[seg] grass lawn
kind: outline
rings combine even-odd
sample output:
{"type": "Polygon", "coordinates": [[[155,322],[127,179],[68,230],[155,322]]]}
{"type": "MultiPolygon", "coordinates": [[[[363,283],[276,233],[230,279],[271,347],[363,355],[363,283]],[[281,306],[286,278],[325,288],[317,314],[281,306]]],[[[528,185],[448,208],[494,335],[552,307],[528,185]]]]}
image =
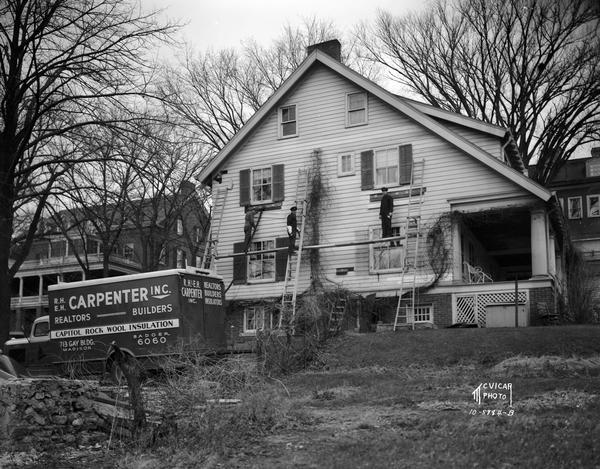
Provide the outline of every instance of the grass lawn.
{"type": "Polygon", "coordinates": [[[185,467],[232,468],[600,468],[600,326],[556,326],[513,329],[445,329],[373,334],[346,334],[330,341],[312,369],[274,380],[242,397],[242,404],[233,410],[220,408],[198,414],[190,413],[186,428],[181,421],[175,434],[158,446],[110,450],[93,460],[81,458],[75,464],[93,462],[94,467],[145,468],[185,467]],[[484,396],[479,404],[473,393],[483,383],[504,387],[496,390],[502,396],[484,396]]]}

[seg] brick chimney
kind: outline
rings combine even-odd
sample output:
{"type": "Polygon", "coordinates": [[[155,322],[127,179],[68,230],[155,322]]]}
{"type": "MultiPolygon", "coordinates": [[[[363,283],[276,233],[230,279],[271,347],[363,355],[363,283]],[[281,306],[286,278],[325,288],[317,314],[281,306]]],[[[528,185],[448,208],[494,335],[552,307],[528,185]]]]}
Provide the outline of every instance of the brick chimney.
{"type": "Polygon", "coordinates": [[[309,55],[312,51],[316,49],[321,51],[338,61],[341,62],[341,44],[336,38],[331,40],[307,46],[307,55],[309,55]]]}
{"type": "Polygon", "coordinates": [[[591,149],[591,156],[594,157],[600,157],[600,147],[595,147],[591,149]]]}

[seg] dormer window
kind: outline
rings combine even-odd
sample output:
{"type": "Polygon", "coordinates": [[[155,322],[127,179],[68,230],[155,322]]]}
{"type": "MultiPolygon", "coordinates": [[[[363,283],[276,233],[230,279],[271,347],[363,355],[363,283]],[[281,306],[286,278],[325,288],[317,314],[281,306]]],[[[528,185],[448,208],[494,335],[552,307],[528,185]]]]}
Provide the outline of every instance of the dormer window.
{"type": "Polygon", "coordinates": [[[358,92],[356,93],[351,93],[347,94],[347,101],[346,105],[347,111],[346,124],[348,127],[353,126],[367,124],[367,92],[358,92]]]}
{"type": "Polygon", "coordinates": [[[297,128],[297,122],[296,105],[290,105],[279,108],[279,138],[285,138],[294,137],[298,135],[297,128]]]}
{"type": "Polygon", "coordinates": [[[595,157],[597,158],[592,158],[586,162],[586,176],[589,177],[595,177],[600,176],[600,158],[595,157]]]}

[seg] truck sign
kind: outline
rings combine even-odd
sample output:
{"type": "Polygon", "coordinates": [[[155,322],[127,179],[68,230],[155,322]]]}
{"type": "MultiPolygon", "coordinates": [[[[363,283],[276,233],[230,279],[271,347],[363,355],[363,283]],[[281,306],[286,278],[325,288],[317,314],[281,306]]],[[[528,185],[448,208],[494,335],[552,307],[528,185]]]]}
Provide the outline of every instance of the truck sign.
{"type": "Polygon", "coordinates": [[[49,287],[49,297],[48,333],[46,342],[39,337],[9,341],[6,345],[8,351],[14,350],[14,357],[39,357],[41,362],[49,363],[84,362],[105,359],[110,346],[113,342],[126,352],[136,357],[153,357],[185,350],[210,353],[224,351],[226,347],[224,308],[224,291],[222,279],[205,270],[195,269],[174,269],[169,270],[54,285],[49,287]],[[18,345],[24,341],[24,347],[35,347],[36,351],[17,354],[18,345]]]}

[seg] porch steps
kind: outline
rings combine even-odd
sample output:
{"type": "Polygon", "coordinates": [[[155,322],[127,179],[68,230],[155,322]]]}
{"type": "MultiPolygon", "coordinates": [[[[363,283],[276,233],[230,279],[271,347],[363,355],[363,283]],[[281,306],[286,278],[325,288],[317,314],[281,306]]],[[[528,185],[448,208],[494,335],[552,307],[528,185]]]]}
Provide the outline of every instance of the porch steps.
{"type": "Polygon", "coordinates": [[[421,230],[421,214],[425,190],[423,186],[424,176],[425,160],[412,163],[410,185],[408,189],[408,200],[406,217],[403,226],[403,231],[406,237],[403,248],[403,267],[400,281],[398,299],[393,330],[397,330],[401,327],[407,327],[414,330],[415,326],[414,318],[416,289],[416,279],[420,252],[421,230]],[[413,186],[419,187],[418,195],[413,196],[413,186]],[[414,242],[409,242],[409,237],[414,237],[414,242]]]}

